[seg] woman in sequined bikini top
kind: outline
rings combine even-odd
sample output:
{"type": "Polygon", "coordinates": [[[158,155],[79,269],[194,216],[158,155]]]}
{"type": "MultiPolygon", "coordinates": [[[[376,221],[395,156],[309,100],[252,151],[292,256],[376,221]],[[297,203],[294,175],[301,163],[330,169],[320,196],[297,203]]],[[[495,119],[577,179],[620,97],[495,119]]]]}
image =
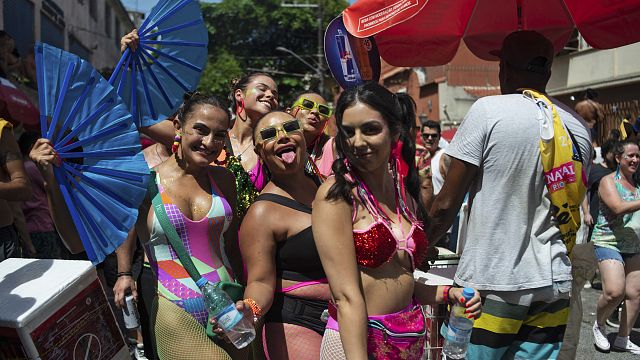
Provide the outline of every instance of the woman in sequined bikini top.
{"type": "Polygon", "coordinates": [[[425,258],[428,246],[428,242],[427,237],[422,227],[419,223],[413,223],[408,235],[403,239],[398,239],[393,233],[386,223],[378,219],[365,230],[353,229],[353,236],[357,262],[361,266],[369,268],[376,268],[391,260],[397,252],[402,250],[407,252],[411,258],[414,269],[421,265],[425,258]]]}
{"type": "MultiPolygon", "coordinates": [[[[312,228],[316,246],[332,292],[333,304],[329,306],[329,317],[321,348],[321,359],[363,358],[374,359],[422,359],[427,324],[419,305],[440,303],[460,298],[462,289],[458,288],[427,286],[414,280],[413,271],[425,258],[428,242],[420,221],[425,213],[419,202],[419,179],[414,165],[415,141],[410,132],[415,120],[415,104],[407,94],[393,94],[377,83],[368,83],[344,91],[338,100],[335,113],[338,133],[335,139],[337,160],[332,164],[335,176],[327,179],[319,188],[313,205],[312,228]],[[398,336],[388,337],[388,330],[398,336]]],[[[479,316],[480,298],[478,294],[466,304],[470,316],[479,316]]]]}

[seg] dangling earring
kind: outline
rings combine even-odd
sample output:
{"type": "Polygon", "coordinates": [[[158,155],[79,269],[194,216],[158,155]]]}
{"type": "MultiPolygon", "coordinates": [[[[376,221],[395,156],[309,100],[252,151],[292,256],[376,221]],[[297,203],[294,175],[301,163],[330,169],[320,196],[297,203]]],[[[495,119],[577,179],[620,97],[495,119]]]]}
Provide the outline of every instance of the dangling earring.
{"type": "Polygon", "coordinates": [[[245,118],[242,118],[240,114],[243,112],[245,112],[245,106],[244,99],[240,98],[240,103],[236,105],[236,116],[242,120],[244,120],[243,121],[247,119],[246,115],[245,118]]]}
{"type": "Polygon", "coordinates": [[[180,142],[181,144],[182,133],[178,130],[177,129],[174,137],[174,141],[171,149],[173,154],[177,153],[180,142]]]}
{"type": "Polygon", "coordinates": [[[352,167],[347,157],[345,156],[343,160],[343,162],[346,168],[346,172],[344,175],[344,177],[349,183],[354,184],[355,182],[354,178],[352,174],[352,167]]]}
{"type": "Polygon", "coordinates": [[[228,157],[228,154],[226,145],[224,145],[222,150],[224,153],[224,159],[222,160],[215,159],[214,162],[216,165],[221,166],[226,166],[228,157]]]}

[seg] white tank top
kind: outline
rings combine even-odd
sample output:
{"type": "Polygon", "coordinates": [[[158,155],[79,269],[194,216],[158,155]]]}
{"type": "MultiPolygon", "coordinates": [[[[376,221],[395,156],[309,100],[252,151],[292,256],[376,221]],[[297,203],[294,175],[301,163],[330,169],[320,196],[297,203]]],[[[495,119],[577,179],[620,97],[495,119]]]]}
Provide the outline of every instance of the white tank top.
{"type": "Polygon", "coordinates": [[[434,195],[438,194],[442,188],[444,183],[444,179],[443,175],[440,171],[440,160],[444,152],[444,149],[439,149],[432,158],[431,162],[432,182],[434,191],[434,195]]]}

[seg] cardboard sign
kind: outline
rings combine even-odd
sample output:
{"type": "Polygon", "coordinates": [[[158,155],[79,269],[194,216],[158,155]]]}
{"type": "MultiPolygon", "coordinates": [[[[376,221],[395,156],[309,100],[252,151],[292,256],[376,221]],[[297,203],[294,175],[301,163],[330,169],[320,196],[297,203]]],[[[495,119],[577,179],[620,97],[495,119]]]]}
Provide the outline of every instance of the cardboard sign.
{"type": "Polygon", "coordinates": [[[357,38],[348,33],[343,23],[342,14],[333,20],[329,25],[325,33],[325,56],[330,70],[333,76],[340,86],[344,89],[350,88],[371,81],[378,82],[380,77],[380,58],[376,44],[373,37],[361,38],[357,38]]]}

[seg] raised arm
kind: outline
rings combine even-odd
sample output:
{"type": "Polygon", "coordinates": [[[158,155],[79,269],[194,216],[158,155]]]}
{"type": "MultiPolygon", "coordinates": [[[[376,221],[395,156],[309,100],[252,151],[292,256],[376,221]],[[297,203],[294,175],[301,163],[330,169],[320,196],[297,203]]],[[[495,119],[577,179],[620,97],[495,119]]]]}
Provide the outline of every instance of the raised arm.
{"type": "MultiPolygon", "coordinates": [[[[154,140],[162,144],[168,148],[170,148],[175,134],[175,130],[171,121],[160,121],[150,126],[138,128],[140,132],[148,136],[154,140]]],[[[133,29],[131,32],[123,36],[120,41],[120,49],[122,53],[128,48],[132,51],[135,51],[139,45],[139,37],[137,29],[133,29]]]]}
{"type": "Polygon", "coordinates": [[[54,176],[52,167],[55,160],[54,150],[49,140],[40,138],[36,141],[29,155],[37,166],[43,177],[44,181],[44,187],[47,194],[50,214],[65,245],[71,253],[76,254],[84,251],[84,248],[63,198],[54,176]]]}
{"type": "Polygon", "coordinates": [[[267,224],[277,221],[273,216],[269,216],[269,205],[265,202],[256,202],[249,210],[244,218],[240,230],[240,248],[243,260],[247,270],[247,285],[244,296],[254,300],[262,310],[263,316],[268,311],[272,304],[276,281],[276,272],[275,255],[277,243],[273,231],[269,228],[267,224]]]}
{"type": "Polygon", "coordinates": [[[0,199],[11,201],[25,201],[31,199],[32,190],[24,166],[19,148],[17,143],[10,128],[4,127],[0,136],[0,166],[7,175],[6,181],[0,181],[0,199]]]}
{"type": "Polygon", "coordinates": [[[323,267],[327,276],[333,297],[336,304],[340,329],[340,336],[347,359],[367,359],[367,315],[366,308],[359,271],[357,264],[352,232],[353,228],[351,218],[351,206],[342,200],[330,201],[326,199],[327,191],[334,182],[331,177],[319,188],[313,205],[312,218],[312,226],[314,238],[323,267]]]}
{"type": "Polygon", "coordinates": [[[126,50],[128,46],[132,51],[136,50],[139,44],[139,38],[137,29],[134,28],[131,32],[123,36],[120,41],[120,49],[122,54],[126,50]]]}
{"type": "Polygon", "coordinates": [[[623,201],[618,192],[614,181],[613,174],[611,174],[606,176],[601,180],[598,191],[600,199],[611,211],[615,216],[631,213],[640,210],[640,200],[630,201],[623,201]]]}

